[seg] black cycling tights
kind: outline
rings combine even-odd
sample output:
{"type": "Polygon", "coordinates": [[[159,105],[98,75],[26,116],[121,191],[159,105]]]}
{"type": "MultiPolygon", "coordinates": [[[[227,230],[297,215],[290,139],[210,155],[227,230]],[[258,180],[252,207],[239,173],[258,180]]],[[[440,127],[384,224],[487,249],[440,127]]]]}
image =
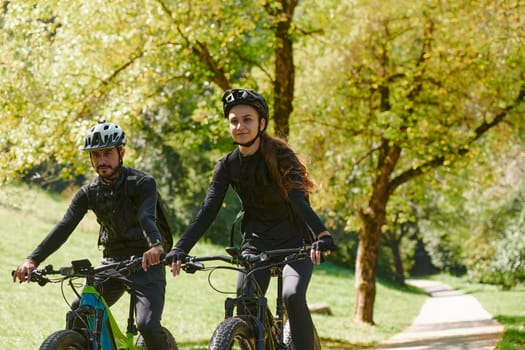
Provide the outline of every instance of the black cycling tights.
{"type": "MultiPolygon", "coordinates": [[[[313,264],[310,259],[305,259],[287,264],[283,269],[283,298],[288,315],[290,324],[293,342],[296,349],[307,350],[314,350],[313,327],[312,320],[306,300],[306,292],[313,270],[313,264]]],[[[270,271],[267,269],[261,269],[253,274],[254,277],[264,294],[266,293],[270,282],[270,271]]],[[[245,277],[245,273],[239,273],[237,283],[237,293],[240,294],[245,277]]]]}

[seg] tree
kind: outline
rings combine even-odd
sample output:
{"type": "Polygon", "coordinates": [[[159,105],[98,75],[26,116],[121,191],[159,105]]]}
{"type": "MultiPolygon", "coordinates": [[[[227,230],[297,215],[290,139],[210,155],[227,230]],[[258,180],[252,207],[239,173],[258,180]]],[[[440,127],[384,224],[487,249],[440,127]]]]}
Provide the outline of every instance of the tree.
{"type": "Polygon", "coordinates": [[[519,126],[519,115],[523,113],[524,80],[523,23],[519,3],[483,0],[472,4],[407,0],[397,2],[317,0],[302,4],[292,0],[236,0],[232,2],[147,0],[85,1],[71,0],[66,7],[56,0],[4,2],[0,14],[0,83],[3,89],[0,98],[0,182],[11,180],[46,162],[57,163],[63,177],[86,172],[89,165],[73,144],[81,145],[83,133],[96,119],[105,118],[122,124],[136,143],[130,145],[129,162],[141,162],[157,172],[176,197],[177,213],[185,222],[207,182],[213,158],[232,145],[226,142],[218,96],[227,88],[241,86],[258,88],[273,102],[273,125],[277,133],[290,136],[301,151],[311,153],[312,171],[321,179],[322,195],[313,199],[332,228],[340,221],[346,224],[346,232],[358,232],[356,319],[372,323],[377,261],[381,238],[397,203],[422,200],[422,196],[407,189],[417,178],[436,183],[436,168],[450,169],[464,161],[476,159],[481,143],[493,130],[507,135],[519,126]],[[166,160],[178,163],[163,167],[166,160]]]}
{"type": "MultiPolygon", "coordinates": [[[[467,269],[467,277],[477,282],[489,283],[509,288],[524,280],[524,255],[523,245],[518,237],[523,230],[524,218],[524,180],[523,176],[525,169],[523,146],[519,141],[523,139],[519,132],[513,135],[509,149],[504,153],[487,154],[483,164],[477,166],[475,172],[487,175],[479,181],[474,181],[463,187],[463,194],[465,201],[463,213],[468,224],[469,236],[464,236],[459,248],[463,264],[467,269]],[[477,249],[466,249],[467,246],[475,246],[477,249]]],[[[500,142],[499,137],[495,135],[489,143],[495,144],[500,142]]]]}
{"type": "Polygon", "coordinates": [[[4,55],[3,86],[8,87],[0,102],[4,106],[0,125],[2,150],[5,154],[0,165],[0,183],[15,179],[31,170],[46,168],[46,172],[38,175],[66,178],[89,171],[89,164],[73,144],[81,145],[84,131],[98,119],[107,119],[119,123],[128,131],[129,147],[127,163],[140,162],[142,169],[154,173],[162,188],[168,188],[163,198],[168,199],[180,225],[194,215],[196,201],[201,198],[209,180],[208,175],[218,154],[231,146],[223,126],[219,98],[223,90],[238,86],[255,88],[264,93],[273,104],[274,131],[286,138],[289,131],[289,118],[293,108],[294,77],[293,42],[296,31],[293,22],[297,0],[240,0],[226,3],[206,0],[179,2],[160,0],[95,2],[70,1],[66,7],[56,0],[43,0],[17,4],[5,1],[0,26],[3,41],[0,50],[10,54],[4,55]]]}
{"type": "Polygon", "coordinates": [[[401,285],[405,285],[405,269],[403,261],[403,255],[401,251],[402,241],[411,238],[417,237],[419,230],[417,220],[417,214],[414,212],[416,208],[408,208],[405,212],[398,207],[397,209],[391,211],[393,218],[388,220],[388,224],[383,229],[383,236],[382,238],[386,245],[391,251],[394,267],[394,271],[395,281],[401,285]]]}
{"type": "Polygon", "coordinates": [[[289,133],[289,119],[293,109],[295,71],[293,55],[292,23],[298,0],[260,1],[239,1],[237,5],[226,3],[210,5],[210,1],[192,2],[190,6],[191,10],[180,5],[176,14],[164,0],[157,0],[170,18],[174,20],[173,26],[182,38],[184,47],[196,55],[201,71],[222,90],[228,89],[240,81],[236,75],[244,76],[247,72],[251,72],[251,67],[258,67],[266,76],[273,88],[274,104],[273,112],[274,127],[277,134],[287,137],[289,133]],[[200,14],[210,13],[201,17],[197,24],[188,26],[190,19],[182,22],[187,26],[182,30],[180,20],[182,16],[194,17],[196,12],[200,14]],[[267,71],[268,60],[272,60],[268,51],[273,48],[274,72],[273,76],[267,71]],[[203,22],[207,27],[213,24],[220,30],[215,33],[198,28],[203,22]],[[262,8],[266,11],[264,15],[258,8],[262,8]],[[262,53],[264,61],[258,60],[262,53]],[[224,36],[225,32],[231,35],[224,36]],[[253,35],[256,30],[257,36],[253,35]],[[246,21],[248,14],[250,18],[246,21]]]}
{"type": "Polygon", "coordinates": [[[161,0],[94,2],[71,1],[67,7],[54,0],[19,3],[5,2],[0,22],[2,38],[2,84],[6,88],[2,98],[2,145],[7,161],[0,166],[1,181],[12,179],[37,163],[51,160],[50,155],[61,154],[60,159],[52,159],[66,164],[77,172],[85,171],[86,167],[73,165],[83,163],[75,150],[66,152],[70,144],[80,144],[82,131],[98,118],[110,119],[139,132],[145,123],[144,116],[157,118],[160,110],[166,115],[165,107],[176,109],[168,112],[167,130],[184,131],[187,126],[201,131],[206,140],[211,132],[213,142],[225,134],[213,126],[219,108],[218,98],[225,89],[240,86],[259,89],[272,101],[272,90],[275,131],[286,137],[289,131],[289,118],[293,108],[294,79],[293,40],[295,28],[292,24],[297,0],[264,1],[260,0],[238,0],[233,3],[215,2],[207,0],[180,2],[161,0]],[[32,147],[16,147],[26,134],[31,134],[32,147]]]}
{"type": "Polygon", "coordinates": [[[358,231],[359,243],[356,265],[356,298],[354,316],[356,320],[372,324],[375,295],[376,269],[380,244],[392,199],[400,188],[441,167],[448,167],[471,157],[476,157],[479,140],[493,130],[508,134],[518,121],[523,108],[525,94],[523,32],[519,28],[524,25],[519,6],[503,2],[482,1],[475,4],[407,1],[396,2],[368,1],[356,5],[340,4],[336,12],[341,16],[332,18],[337,29],[327,33],[323,47],[308,45],[309,58],[318,57],[314,65],[325,67],[325,72],[315,77],[302,77],[301,91],[306,98],[298,104],[302,122],[310,122],[311,127],[304,127],[297,139],[308,140],[318,152],[319,170],[325,175],[323,196],[341,201],[339,208],[346,210],[348,229],[358,231]],[[329,115],[330,119],[314,118],[315,115],[329,115]],[[313,97],[316,106],[307,101],[313,97]]]}

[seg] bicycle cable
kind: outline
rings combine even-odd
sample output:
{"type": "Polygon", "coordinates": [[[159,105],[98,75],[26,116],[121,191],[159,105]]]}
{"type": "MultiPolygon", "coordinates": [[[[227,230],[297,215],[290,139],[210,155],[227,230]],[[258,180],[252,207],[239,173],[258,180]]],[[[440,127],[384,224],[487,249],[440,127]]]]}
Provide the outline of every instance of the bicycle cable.
{"type": "Polygon", "coordinates": [[[238,268],[230,266],[213,266],[215,267],[210,267],[205,269],[205,270],[209,270],[208,279],[207,277],[208,284],[212,290],[213,290],[221,294],[230,295],[234,295],[237,293],[235,292],[230,292],[221,290],[217,288],[213,285],[213,281],[211,280],[212,276],[212,274],[218,270],[231,270],[239,272],[243,272],[242,268],[238,268]]]}

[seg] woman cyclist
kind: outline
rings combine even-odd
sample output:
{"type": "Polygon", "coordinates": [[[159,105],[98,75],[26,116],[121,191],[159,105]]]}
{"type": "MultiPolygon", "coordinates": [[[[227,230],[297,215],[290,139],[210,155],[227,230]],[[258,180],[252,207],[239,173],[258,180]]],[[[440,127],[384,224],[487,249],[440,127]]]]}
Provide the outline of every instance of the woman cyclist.
{"type": "MultiPolygon", "coordinates": [[[[240,197],[244,213],[241,225],[243,239],[241,245],[241,253],[255,253],[272,249],[301,247],[306,241],[312,243],[311,258],[289,263],[283,268],[283,297],[289,318],[293,343],[298,350],[313,350],[313,324],[306,300],[306,292],[313,270],[313,264],[320,264],[322,253],[327,254],[335,248],[332,237],[318,216],[309,205],[308,195],[315,186],[307,175],[306,167],[301,163],[296,154],[285,141],[265,133],[268,122],[268,106],[263,96],[253,90],[243,89],[232,89],[225,92],[222,99],[224,115],[228,120],[232,139],[238,147],[218,161],[205,199],[197,215],[184,232],[172,251],[167,256],[168,261],[172,260],[172,272],[174,276],[180,274],[181,262],[215,219],[224,199],[227,190],[230,184],[240,197]]],[[[265,294],[270,280],[270,272],[266,269],[261,269],[254,276],[265,294]]],[[[238,294],[243,284],[244,274],[240,273],[237,282],[238,294]]]]}

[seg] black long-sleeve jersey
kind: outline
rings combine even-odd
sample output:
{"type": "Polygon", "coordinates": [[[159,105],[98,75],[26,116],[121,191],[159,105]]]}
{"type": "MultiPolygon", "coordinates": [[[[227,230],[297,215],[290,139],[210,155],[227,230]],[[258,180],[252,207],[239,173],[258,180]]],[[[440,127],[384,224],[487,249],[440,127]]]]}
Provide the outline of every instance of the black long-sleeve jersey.
{"type": "MultiPolygon", "coordinates": [[[[266,163],[259,150],[250,156],[242,156],[237,148],[219,160],[216,165],[206,197],[197,215],[184,232],[176,246],[188,253],[209,227],[216,217],[222,204],[229,186],[233,187],[241,200],[244,213],[241,226],[243,237],[242,249],[257,251],[279,248],[288,248],[300,246],[303,242],[326,230],[325,226],[311,207],[306,193],[296,189],[289,190],[286,198],[271,177],[266,163]]],[[[290,157],[291,164],[296,164],[297,160],[291,151],[284,157],[290,157]]]]}
{"type": "Polygon", "coordinates": [[[89,209],[93,210],[100,225],[99,242],[104,248],[104,257],[121,257],[133,255],[140,255],[148,249],[150,245],[161,241],[161,235],[155,221],[157,197],[156,182],[152,177],[132,168],[123,167],[118,180],[112,185],[104,184],[98,177],[91,183],[82,187],[74,196],[66,212],[61,220],[28,257],[39,264],[64,244],[89,209]],[[127,189],[129,178],[137,183],[132,195],[127,189]]]}

